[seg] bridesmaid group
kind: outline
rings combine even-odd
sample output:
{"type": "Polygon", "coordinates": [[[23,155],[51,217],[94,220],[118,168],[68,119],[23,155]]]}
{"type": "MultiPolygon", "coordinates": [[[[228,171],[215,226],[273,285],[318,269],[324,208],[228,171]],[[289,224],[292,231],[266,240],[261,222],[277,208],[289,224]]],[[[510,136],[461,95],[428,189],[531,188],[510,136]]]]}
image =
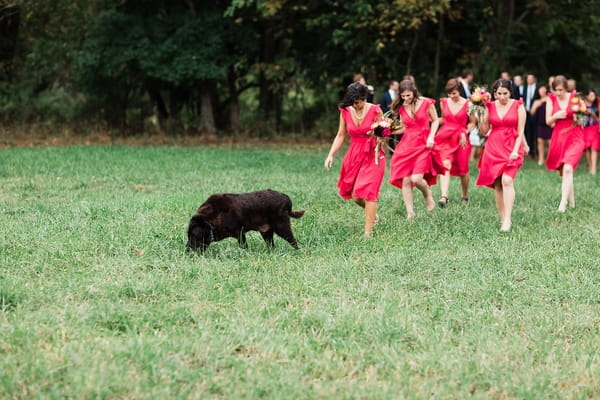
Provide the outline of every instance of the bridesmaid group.
{"type": "MultiPolygon", "coordinates": [[[[414,218],[414,187],[422,194],[428,212],[433,211],[436,205],[431,188],[440,177],[441,197],[436,204],[443,208],[449,203],[448,190],[451,176],[459,177],[461,184],[461,204],[468,205],[469,159],[471,148],[467,135],[475,126],[486,139],[484,149],[479,160],[479,173],[476,184],[493,188],[502,232],[508,232],[512,226],[511,216],[515,199],[514,181],[528,151],[524,133],[526,114],[522,101],[512,99],[513,88],[510,80],[498,79],[491,88],[492,100],[486,104],[482,115],[468,113],[469,102],[460,96],[461,83],[456,79],[450,79],[445,86],[447,97],[440,99],[441,117],[437,113],[434,100],[420,95],[413,81],[404,79],[399,85],[398,94],[391,106],[391,112],[400,119],[402,138],[391,157],[389,184],[401,189],[408,219],[414,218]]],[[[351,145],[343,159],[338,183],[339,195],[345,199],[351,199],[365,210],[364,235],[370,237],[378,221],[377,203],[386,167],[386,155],[384,149],[384,138],[373,136],[372,131],[384,117],[379,106],[367,102],[367,88],[357,82],[348,86],[339,107],[340,115],[338,131],[325,161],[325,168],[330,170],[335,156],[349,135],[351,145]]],[[[563,76],[556,76],[552,84],[551,92],[540,93],[540,101],[532,109],[532,113],[543,114],[546,124],[553,132],[544,133],[550,140],[540,137],[538,143],[543,157],[543,145],[549,142],[546,168],[558,171],[562,179],[561,199],[557,210],[563,214],[568,206],[575,207],[573,174],[585,150],[589,149],[590,171],[595,173],[597,154],[600,149],[600,138],[597,119],[592,118],[585,128],[575,124],[571,102],[576,93],[567,91],[567,79],[563,76]]],[[[589,91],[583,95],[590,112],[596,112],[599,104],[595,92],[589,91]]]]}

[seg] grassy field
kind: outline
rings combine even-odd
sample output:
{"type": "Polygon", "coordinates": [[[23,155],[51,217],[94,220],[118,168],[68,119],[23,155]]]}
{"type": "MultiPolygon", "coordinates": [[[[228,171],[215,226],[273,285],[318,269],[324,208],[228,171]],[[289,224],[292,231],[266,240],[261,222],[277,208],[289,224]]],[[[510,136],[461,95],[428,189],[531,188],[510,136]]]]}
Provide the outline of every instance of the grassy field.
{"type": "Polygon", "coordinates": [[[600,180],[587,174],[585,162],[575,176],[577,208],[558,215],[560,179],[530,161],[516,179],[517,199],[511,233],[501,235],[491,189],[473,188],[469,207],[460,206],[458,182],[452,181],[450,206],[428,214],[420,196],[416,201],[417,219],[407,223],[399,189],[383,186],[380,207],[381,221],[373,238],[362,239],[362,210],[336,196],[336,185],[340,156],[330,173],[321,168],[327,148],[280,148],[149,148],[115,147],[27,148],[0,149],[0,398],[163,398],[372,399],[388,398],[479,399],[577,399],[600,398],[600,180]],[[210,193],[247,191],[269,187],[289,193],[296,209],[307,209],[306,216],[291,223],[301,248],[297,252],[278,237],[275,250],[268,250],[257,232],[248,234],[249,248],[243,251],[232,238],[212,245],[203,256],[184,253],[185,232],[189,218],[210,193]]]}

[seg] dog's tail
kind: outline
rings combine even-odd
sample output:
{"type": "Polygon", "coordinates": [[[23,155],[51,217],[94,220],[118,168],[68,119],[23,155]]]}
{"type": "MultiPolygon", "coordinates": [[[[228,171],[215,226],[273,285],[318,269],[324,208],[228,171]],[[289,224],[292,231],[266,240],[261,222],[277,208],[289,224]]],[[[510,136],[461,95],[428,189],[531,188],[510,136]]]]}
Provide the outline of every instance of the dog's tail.
{"type": "Polygon", "coordinates": [[[301,210],[299,211],[291,211],[289,212],[289,216],[295,218],[300,218],[304,215],[305,211],[306,210],[301,210]]]}

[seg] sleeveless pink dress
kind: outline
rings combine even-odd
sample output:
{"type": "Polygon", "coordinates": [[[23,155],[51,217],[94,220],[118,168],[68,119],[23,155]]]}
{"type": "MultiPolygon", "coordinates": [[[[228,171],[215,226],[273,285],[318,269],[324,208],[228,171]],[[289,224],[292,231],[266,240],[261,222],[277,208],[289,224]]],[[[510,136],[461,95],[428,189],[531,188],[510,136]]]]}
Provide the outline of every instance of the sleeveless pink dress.
{"type": "Polygon", "coordinates": [[[471,149],[471,145],[468,139],[467,124],[469,118],[467,113],[468,101],[453,115],[448,104],[448,98],[441,98],[440,102],[444,119],[444,123],[438,131],[435,137],[436,150],[437,149],[443,162],[449,160],[452,164],[450,172],[452,176],[462,176],[469,173],[469,160],[471,149]],[[468,141],[466,147],[462,148],[459,144],[460,136],[464,133],[468,141]]]}
{"type": "Polygon", "coordinates": [[[425,98],[416,110],[414,118],[408,115],[403,106],[400,106],[400,115],[403,123],[406,129],[400,142],[396,147],[391,162],[391,171],[389,183],[397,187],[401,188],[403,178],[418,174],[424,174],[424,178],[429,185],[435,185],[437,181],[437,175],[442,174],[445,172],[439,153],[435,150],[426,148],[426,141],[430,131],[430,122],[428,110],[431,105],[436,103],[434,99],[425,98]]]}
{"type": "MultiPolygon", "coordinates": [[[[553,129],[552,138],[550,145],[546,162],[546,166],[548,170],[560,170],[564,164],[570,164],[575,171],[580,160],[585,148],[585,141],[583,127],[573,125],[573,112],[571,108],[571,100],[576,94],[574,90],[570,95],[566,111],[567,115],[566,118],[557,120],[553,129]]],[[[552,112],[553,114],[561,110],[558,100],[554,94],[548,93],[549,98],[552,103],[552,112]]]]}
{"type": "Polygon", "coordinates": [[[347,132],[350,138],[350,146],[343,159],[338,183],[339,195],[346,200],[353,197],[362,198],[368,201],[377,201],[385,172],[386,163],[385,152],[380,149],[378,166],[375,162],[375,152],[376,142],[375,137],[367,135],[381,110],[379,105],[371,105],[361,123],[357,126],[352,118],[349,107],[340,110],[341,115],[345,122],[347,132]]]}
{"type": "MultiPolygon", "coordinates": [[[[600,125],[597,120],[591,119],[584,128],[585,149],[590,148],[596,151],[600,150],[600,131],[599,129],[600,125]]],[[[598,107],[600,107],[600,100],[599,100],[589,108],[591,112],[597,113],[598,107]]]]}
{"type": "Polygon", "coordinates": [[[517,160],[510,160],[510,155],[513,149],[518,136],[518,107],[523,103],[522,100],[513,100],[506,113],[502,118],[498,115],[495,102],[491,102],[487,104],[490,125],[491,129],[487,137],[485,144],[479,163],[479,174],[477,178],[476,185],[494,188],[494,184],[497,179],[505,174],[514,179],[523,163],[524,157],[524,149],[522,143],[519,149],[517,160]]]}

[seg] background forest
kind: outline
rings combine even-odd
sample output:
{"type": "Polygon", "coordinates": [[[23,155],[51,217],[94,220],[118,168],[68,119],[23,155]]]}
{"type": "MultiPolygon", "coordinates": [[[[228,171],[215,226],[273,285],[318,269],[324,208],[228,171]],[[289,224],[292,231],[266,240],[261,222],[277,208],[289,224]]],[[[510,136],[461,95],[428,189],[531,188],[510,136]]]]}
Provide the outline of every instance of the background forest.
{"type": "Polygon", "coordinates": [[[490,84],[504,69],[514,74],[535,73],[543,82],[547,76],[560,73],[577,80],[579,89],[600,86],[600,18],[595,0],[458,0],[339,1],[333,0],[154,0],[144,1],[122,0],[0,0],[0,124],[5,127],[34,126],[41,129],[67,125],[78,133],[103,129],[128,134],[159,131],[168,134],[227,134],[259,136],[288,135],[316,136],[334,129],[337,117],[336,106],[341,91],[359,71],[376,90],[376,101],[386,88],[388,79],[399,79],[406,74],[414,75],[421,93],[436,97],[441,94],[446,79],[457,76],[464,67],[473,69],[476,83],[490,84]]]}

